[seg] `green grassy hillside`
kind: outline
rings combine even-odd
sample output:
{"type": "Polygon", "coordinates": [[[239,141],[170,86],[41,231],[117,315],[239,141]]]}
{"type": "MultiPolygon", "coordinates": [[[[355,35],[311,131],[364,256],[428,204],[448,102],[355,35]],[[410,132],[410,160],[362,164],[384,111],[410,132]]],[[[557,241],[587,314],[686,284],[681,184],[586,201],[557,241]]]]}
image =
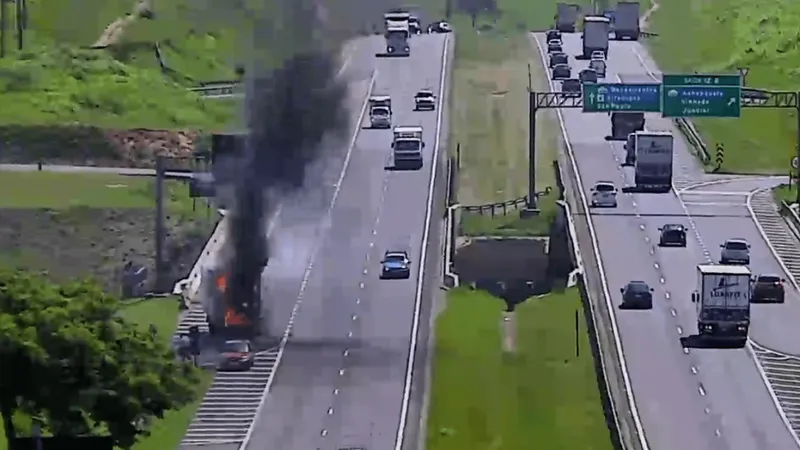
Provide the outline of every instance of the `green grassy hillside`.
{"type": "Polygon", "coordinates": [[[259,11],[258,1],[244,0],[234,6],[220,1],[169,0],[140,2],[131,0],[28,0],[28,21],[23,36],[23,51],[17,49],[13,5],[6,7],[11,20],[8,26],[7,56],[0,60],[0,102],[14,108],[4,108],[0,116],[0,124],[78,123],[117,128],[205,128],[223,125],[231,116],[231,104],[203,101],[186,91],[186,87],[204,81],[235,78],[235,66],[243,61],[255,26],[253,18],[269,16],[259,11]],[[162,71],[154,49],[158,42],[168,70],[162,71]]]}
{"type": "MultiPolygon", "coordinates": [[[[651,20],[651,29],[661,35],[649,44],[663,72],[735,73],[739,67],[749,67],[747,82],[750,87],[797,90],[800,85],[800,46],[800,3],[790,0],[754,3],[746,0],[663,0],[651,20]]],[[[708,144],[712,146],[719,142],[725,144],[726,158],[723,168],[733,172],[785,173],[795,152],[797,119],[794,110],[759,110],[744,110],[741,119],[717,119],[699,120],[695,122],[708,144]]]]}

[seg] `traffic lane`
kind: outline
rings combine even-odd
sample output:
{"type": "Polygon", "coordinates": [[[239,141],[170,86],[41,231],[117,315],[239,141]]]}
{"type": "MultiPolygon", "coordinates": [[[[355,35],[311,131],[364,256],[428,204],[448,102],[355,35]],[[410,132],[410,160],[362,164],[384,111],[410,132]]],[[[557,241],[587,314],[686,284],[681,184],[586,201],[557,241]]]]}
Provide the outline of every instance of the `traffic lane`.
{"type": "Polygon", "coordinates": [[[600,246],[600,256],[606,269],[605,275],[611,295],[623,345],[623,350],[638,410],[651,448],[658,450],[674,448],[694,449],[698,450],[712,448],[714,431],[719,426],[704,413],[708,405],[698,393],[698,384],[692,377],[689,364],[682,351],[676,330],[676,325],[669,312],[669,306],[647,251],[643,251],[638,230],[632,229],[620,218],[592,216],[592,219],[600,246]],[[654,308],[649,311],[620,310],[619,305],[622,299],[619,289],[632,279],[644,281],[654,288],[654,308]]]}
{"type": "MultiPolygon", "coordinates": [[[[593,212],[591,218],[594,225],[607,280],[613,303],[619,305],[620,299],[619,289],[632,280],[644,281],[654,288],[654,308],[650,311],[613,311],[618,321],[630,378],[642,420],[647,431],[647,439],[654,448],[676,448],[703,449],[712,448],[714,432],[718,425],[704,414],[707,405],[700,396],[679,342],[676,324],[670,313],[650,251],[651,247],[644,237],[631,195],[619,195],[618,211],[610,210],[606,213],[593,212]]],[[[561,111],[582,181],[587,190],[598,180],[614,181],[618,187],[625,183],[625,172],[619,167],[614,146],[601,140],[610,132],[610,120],[604,114],[585,114],[573,109],[561,111]]]]}
{"type": "Polygon", "coordinates": [[[291,338],[287,346],[267,403],[254,433],[252,443],[290,450],[323,447],[324,436],[320,433],[325,428],[329,410],[334,404],[345,350],[361,346],[358,337],[349,333],[358,311],[359,281],[365,267],[365,256],[368,251],[375,211],[379,204],[383,179],[382,158],[357,146],[346,175],[321,248],[310,271],[299,308],[294,320],[291,338]]]}
{"type": "Polygon", "coordinates": [[[349,81],[353,81],[369,79],[377,65],[374,56],[376,49],[380,48],[380,44],[382,40],[380,36],[368,36],[349,41],[343,50],[342,64],[344,68],[341,72],[340,76],[349,81]]]}
{"type": "Polygon", "coordinates": [[[724,426],[720,430],[720,438],[728,444],[727,448],[739,450],[760,449],[781,450],[797,448],[795,441],[779,415],[778,410],[755,364],[750,349],[695,349],[691,351],[696,355],[696,368],[706,396],[711,399],[711,409],[706,415],[717,416],[724,426]]]}
{"type": "MultiPolygon", "coordinates": [[[[686,350],[685,358],[688,362],[690,371],[698,383],[698,394],[703,396],[707,404],[704,413],[715,427],[712,431],[717,435],[717,431],[728,447],[732,449],[773,448],[790,448],[785,445],[792,442],[791,437],[781,421],[766,387],[746,349],[704,350],[694,348],[686,350]]],[[[684,338],[696,334],[696,306],[691,301],[691,294],[696,287],[696,265],[711,260],[706,244],[697,238],[689,222],[684,224],[690,229],[686,248],[661,248],[653,246],[651,250],[664,292],[664,298],[677,325],[675,339],[684,338]]],[[[658,226],[662,223],[657,216],[641,215],[644,229],[650,242],[657,242],[659,237],[658,226]]],[[[672,194],[664,194],[662,204],[670,204],[678,201],[672,194]]],[[[654,201],[641,203],[652,207],[654,201]]]]}
{"type": "MultiPolygon", "coordinates": [[[[347,333],[354,314],[354,299],[358,294],[358,279],[362,269],[360,262],[366,253],[374,215],[380,200],[380,185],[384,179],[382,158],[364,148],[363,133],[373,130],[362,130],[355,142],[350,161],[341,184],[341,188],[329,220],[324,220],[316,235],[305,240],[304,244],[315,258],[302,280],[302,302],[293,321],[293,336],[286,348],[267,402],[262,413],[258,418],[251,442],[255,446],[271,445],[284,449],[316,448],[320,443],[322,425],[332,402],[337,377],[342,364],[342,350],[351,344],[347,333]],[[314,256],[317,242],[322,246],[314,256]]],[[[296,294],[292,297],[275,296],[276,301],[285,301],[291,315],[296,294]]],[[[321,196],[317,196],[317,205],[322,212],[327,208],[321,196]]],[[[361,109],[369,92],[363,92],[361,109]]]]}
{"type": "MultiPolygon", "coordinates": [[[[677,330],[679,325],[672,314],[666,294],[668,290],[662,284],[652,240],[648,241],[643,218],[637,215],[637,210],[633,203],[634,196],[623,194],[618,197],[619,207],[606,210],[594,209],[591,216],[599,245],[600,257],[606,270],[605,275],[615,308],[614,313],[618,322],[628,369],[641,418],[646,428],[648,440],[655,449],[680,447],[694,449],[711,448],[713,432],[721,426],[707,417],[704,412],[709,406],[699,394],[697,382],[692,376],[689,362],[683,353],[677,330]],[[620,310],[618,306],[622,299],[619,290],[632,280],[646,281],[654,290],[654,308],[649,311],[620,310]],[[676,442],[675,436],[679,436],[680,442],[676,442]]],[[[582,180],[587,189],[593,182],[616,175],[621,178],[622,172],[617,166],[606,143],[592,145],[572,142],[572,136],[589,126],[567,121],[567,129],[582,180]]]]}
{"type": "Polygon", "coordinates": [[[746,176],[748,177],[727,178],[699,183],[693,186],[689,186],[683,189],[681,193],[690,193],[694,192],[701,193],[707,192],[712,193],[723,193],[726,195],[736,194],[737,195],[746,195],[756,190],[770,188],[782,183],[788,183],[788,177],[782,176],[774,176],[756,177],[746,176]]]}
{"type": "MultiPolygon", "coordinates": [[[[752,220],[747,209],[743,207],[726,209],[732,213],[725,217],[706,215],[694,218],[697,229],[710,252],[712,261],[718,262],[720,255],[719,245],[729,238],[745,238],[750,244],[750,268],[754,275],[761,274],[774,274],[782,277],[786,276],[752,220]]],[[[800,331],[797,326],[800,316],[800,297],[790,283],[784,283],[786,298],[784,304],[753,304],[751,312],[751,324],[750,333],[753,340],[763,346],[777,351],[796,355],[800,355],[800,331]]],[[[709,211],[705,208],[696,208],[689,206],[689,210],[693,215],[709,211]]]]}
{"type": "Polygon", "coordinates": [[[278,205],[273,223],[264,223],[270,233],[270,263],[262,272],[262,299],[265,314],[264,321],[268,334],[279,338],[286,327],[300,289],[301,280],[311,257],[312,244],[319,231],[319,222],[323,217],[329,205],[346,158],[352,132],[358,129],[357,122],[362,112],[365,99],[368,95],[374,64],[368,57],[375,44],[375,40],[369,37],[350,40],[342,51],[340,78],[347,82],[348,89],[346,106],[352,126],[343,140],[327,139],[322,145],[326,150],[322,158],[310,167],[303,189],[290,195],[284,194],[272,201],[278,205]]]}
{"type": "MultiPolygon", "coordinates": [[[[673,157],[673,169],[675,181],[686,181],[701,180],[705,178],[705,174],[697,159],[686,143],[682,133],[676,128],[672,119],[665,118],[658,114],[647,113],[646,118],[646,129],[650,131],[671,131],[675,139],[675,151],[673,157]]],[[[615,81],[626,83],[640,83],[645,84],[660,83],[660,78],[655,78],[648,72],[648,68],[639,61],[636,52],[642,47],[636,42],[620,41],[611,43],[614,58],[613,63],[616,77],[615,81]]]]}
{"type": "MultiPolygon", "coordinates": [[[[392,92],[395,125],[422,125],[425,145],[423,168],[418,171],[390,171],[384,185],[384,200],[374,227],[369,269],[363,276],[363,294],[360,298],[358,319],[354,321],[352,332],[360,338],[361,347],[350,349],[346,358],[345,373],[335,407],[336,413],[328,417],[328,442],[339,447],[366,445],[377,448],[392,448],[395,442],[402,402],[414,311],[418,264],[422,261],[420,255],[428,196],[428,187],[432,176],[437,112],[414,112],[413,95],[417,90],[430,87],[428,80],[440,76],[444,39],[433,35],[424,48],[419,44],[413,47],[409,66],[398,68],[393,59],[385,62],[394,70],[384,70],[383,65],[379,65],[379,78],[393,88],[392,92]],[[379,280],[380,261],[385,250],[406,249],[412,262],[412,276],[407,280],[379,280]]],[[[385,140],[376,139],[374,147],[388,148],[392,138],[387,135],[385,140]]],[[[438,90],[438,82],[431,88],[438,90]]],[[[414,39],[423,42],[423,36],[414,39]]]]}
{"type": "MultiPolygon", "coordinates": [[[[262,273],[262,300],[269,312],[264,319],[272,336],[281,337],[286,327],[300,289],[302,278],[310,260],[315,243],[320,232],[320,224],[329,206],[344,164],[352,136],[347,136],[343,139],[327,141],[324,145],[331,151],[309,170],[306,185],[301,191],[281,198],[280,211],[276,218],[270,241],[270,262],[262,273]]],[[[350,82],[347,103],[347,110],[350,114],[352,129],[346,135],[351,135],[360,128],[358,121],[370,89],[370,80],[350,82]]]]}
{"type": "Polygon", "coordinates": [[[703,191],[698,190],[694,191],[683,191],[679,194],[685,205],[690,205],[699,206],[703,204],[708,204],[712,206],[720,205],[720,207],[733,206],[739,206],[746,207],[748,197],[750,193],[721,193],[709,191],[703,191]]]}
{"type": "MultiPolygon", "coordinates": [[[[698,377],[700,383],[695,387],[698,397],[709,397],[698,400],[706,405],[702,410],[703,426],[697,428],[693,442],[707,442],[700,447],[715,448],[784,448],[792,442],[787,431],[777,419],[778,415],[763,383],[758,376],[756,367],[742,350],[730,356],[715,355],[700,358],[690,353],[682,362],[684,366],[691,364],[689,369],[702,367],[702,375],[698,377]],[[728,383],[719,382],[730,378],[730,373],[743,374],[728,383]],[[768,436],[760,430],[770,430],[768,436]],[[759,383],[754,388],[751,383],[759,383]]],[[[675,277],[659,276],[658,284],[663,286],[663,292],[671,294],[668,300],[664,294],[664,301],[669,302],[676,297],[675,293],[691,285],[694,274],[685,272],[694,268],[693,253],[689,253],[689,259],[676,265],[671,261],[664,263],[659,261],[660,251],[649,243],[657,242],[657,235],[649,234],[648,239],[639,251],[651,253],[656,257],[652,266],[657,270],[685,269],[675,277]]],[[[642,223],[640,228],[648,233],[657,232],[658,224],[653,223],[664,215],[680,218],[682,207],[673,194],[656,196],[637,193],[632,199],[641,210],[642,223]]],[[[688,297],[679,292],[675,308],[670,307],[670,316],[674,310],[676,314],[675,323],[680,324],[681,330],[693,328],[696,321],[691,305],[685,301],[688,297]]],[[[648,427],[647,436],[651,438],[654,428],[668,443],[672,433],[661,434],[658,426],[662,423],[656,419],[654,426],[648,427]]],[[[621,145],[615,142],[612,146],[616,163],[624,153],[621,145]]],[[[696,252],[702,246],[691,242],[688,247],[696,252]]],[[[637,379],[632,372],[631,379],[636,390],[637,379]]],[[[625,335],[625,325],[621,323],[621,334],[625,335]]],[[[677,341],[678,331],[676,327],[673,342],[677,341]]],[[[632,179],[626,177],[626,184],[632,184],[632,179]]],[[[689,404],[698,404],[688,397],[689,404]]],[[[674,431],[680,433],[682,428],[676,427],[674,431]]],[[[632,364],[634,373],[638,366],[632,364]]],[[[679,154],[677,165],[682,162],[679,154]]],[[[625,347],[626,356],[631,352],[625,347]]],[[[609,281],[615,277],[609,274],[609,281]]],[[[590,167],[598,167],[594,162],[590,167]]],[[[598,218],[592,217],[597,224],[598,218]]],[[[684,408],[675,408],[680,412],[684,408]]]]}

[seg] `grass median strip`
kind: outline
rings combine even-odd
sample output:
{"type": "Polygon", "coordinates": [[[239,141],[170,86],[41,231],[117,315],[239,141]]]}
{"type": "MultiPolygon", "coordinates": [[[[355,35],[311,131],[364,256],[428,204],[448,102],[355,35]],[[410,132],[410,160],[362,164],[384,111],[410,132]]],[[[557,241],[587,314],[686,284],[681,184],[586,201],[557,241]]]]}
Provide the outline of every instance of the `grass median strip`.
{"type": "MultiPolygon", "coordinates": [[[[458,31],[455,48],[450,115],[452,125],[450,140],[452,146],[461,145],[461,169],[459,183],[459,202],[465,205],[474,205],[507,201],[526,195],[528,183],[528,99],[529,67],[534,89],[547,90],[546,77],[535,55],[530,39],[525,31],[509,30],[500,27],[485,31],[474,30],[468,21],[462,18],[454,21],[458,31]]],[[[549,221],[554,213],[556,194],[540,197],[541,218],[526,221],[519,218],[517,210],[512,207],[507,215],[492,216],[488,214],[466,213],[462,225],[464,234],[472,235],[489,234],[541,235],[547,233],[549,221]]],[[[537,128],[537,190],[542,191],[547,187],[555,188],[552,163],[556,158],[557,136],[551,123],[543,113],[537,128]]]]}
{"type": "Polygon", "coordinates": [[[514,353],[504,352],[501,325],[504,304],[501,300],[482,292],[460,288],[449,292],[446,308],[437,320],[435,350],[427,442],[428,450],[500,449],[509,450],[526,450],[530,448],[604,450],[613,448],[604,417],[579,295],[577,288],[532,299],[517,307],[515,314],[516,334],[514,353]],[[579,333],[575,333],[575,316],[577,310],[579,319],[579,333]],[[582,352],[576,357],[576,335],[582,352]]]}

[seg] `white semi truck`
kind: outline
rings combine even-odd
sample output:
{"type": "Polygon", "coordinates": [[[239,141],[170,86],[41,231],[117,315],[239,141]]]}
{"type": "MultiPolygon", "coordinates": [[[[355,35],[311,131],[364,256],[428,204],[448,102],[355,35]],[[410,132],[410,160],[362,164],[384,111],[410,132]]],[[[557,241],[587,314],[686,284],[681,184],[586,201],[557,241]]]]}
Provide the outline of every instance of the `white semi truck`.
{"type": "Polygon", "coordinates": [[[673,136],[671,132],[636,131],[634,136],[635,158],[634,164],[635,170],[635,181],[636,189],[640,191],[668,192],[672,186],[673,162],[673,136]]]}
{"type": "Polygon", "coordinates": [[[422,168],[423,164],[423,149],[425,145],[423,141],[423,128],[420,126],[398,126],[393,129],[393,140],[391,145],[393,153],[394,165],[395,169],[408,169],[417,170],[422,168]]]}
{"type": "Polygon", "coordinates": [[[402,27],[409,28],[410,24],[411,15],[409,12],[401,10],[391,10],[384,14],[384,19],[385,29],[387,33],[390,28],[402,27]]]}
{"type": "Polygon", "coordinates": [[[696,305],[698,335],[702,338],[726,341],[734,341],[743,345],[747,340],[750,322],[751,272],[746,266],[736,265],[724,265],[702,264],[697,266],[697,289],[692,295],[692,300],[696,305]]]}

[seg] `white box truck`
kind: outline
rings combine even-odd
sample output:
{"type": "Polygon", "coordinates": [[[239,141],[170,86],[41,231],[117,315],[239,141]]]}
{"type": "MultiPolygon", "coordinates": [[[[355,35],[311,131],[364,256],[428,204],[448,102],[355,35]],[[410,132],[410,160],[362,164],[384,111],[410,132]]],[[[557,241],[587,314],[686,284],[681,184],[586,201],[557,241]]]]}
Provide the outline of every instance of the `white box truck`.
{"type": "Polygon", "coordinates": [[[750,322],[751,273],[747,266],[735,265],[724,265],[702,264],[697,266],[697,289],[692,295],[692,300],[696,305],[698,335],[702,338],[708,338],[716,340],[735,341],[743,345],[747,340],[750,322]]]}
{"type": "Polygon", "coordinates": [[[634,136],[636,156],[634,164],[635,170],[635,183],[637,191],[669,192],[672,185],[673,160],[673,136],[671,132],[637,131],[634,136]]]}
{"type": "Polygon", "coordinates": [[[423,129],[421,126],[398,126],[393,129],[393,141],[391,145],[393,152],[394,165],[395,169],[408,169],[417,170],[422,168],[423,164],[423,149],[425,145],[422,137],[423,129]]]}

